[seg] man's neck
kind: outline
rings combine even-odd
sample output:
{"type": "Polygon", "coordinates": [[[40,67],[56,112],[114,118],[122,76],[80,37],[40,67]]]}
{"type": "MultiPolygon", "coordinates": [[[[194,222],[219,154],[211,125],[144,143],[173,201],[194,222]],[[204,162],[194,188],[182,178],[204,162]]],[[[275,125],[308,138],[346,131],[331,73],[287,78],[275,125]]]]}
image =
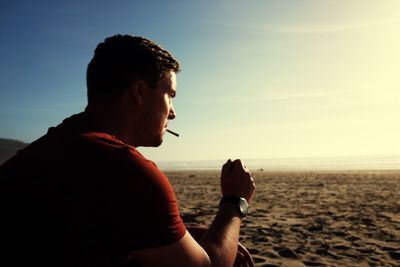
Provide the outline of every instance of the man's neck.
{"type": "Polygon", "coordinates": [[[118,106],[113,107],[100,104],[89,104],[85,109],[84,113],[95,123],[105,129],[109,133],[113,135],[117,138],[123,142],[133,146],[137,147],[134,140],[132,140],[132,135],[133,129],[128,129],[134,126],[128,122],[125,116],[126,113],[120,111],[118,106]]]}

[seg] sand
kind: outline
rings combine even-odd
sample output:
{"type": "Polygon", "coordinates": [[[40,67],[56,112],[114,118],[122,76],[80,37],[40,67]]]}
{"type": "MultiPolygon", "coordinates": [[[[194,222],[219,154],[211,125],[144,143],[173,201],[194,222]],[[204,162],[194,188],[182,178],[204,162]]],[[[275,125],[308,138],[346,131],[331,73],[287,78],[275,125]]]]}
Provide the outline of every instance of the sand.
{"type": "MultiPolygon", "coordinates": [[[[257,187],[250,209],[250,215],[243,220],[240,241],[251,253],[257,266],[400,266],[400,171],[293,172],[278,172],[252,171],[257,187]]],[[[188,224],[209,225],[215,215],[220,197],[219,180],[220,171],[176,171],[166,173],[175,189],[183,220],[188,224]]]]}

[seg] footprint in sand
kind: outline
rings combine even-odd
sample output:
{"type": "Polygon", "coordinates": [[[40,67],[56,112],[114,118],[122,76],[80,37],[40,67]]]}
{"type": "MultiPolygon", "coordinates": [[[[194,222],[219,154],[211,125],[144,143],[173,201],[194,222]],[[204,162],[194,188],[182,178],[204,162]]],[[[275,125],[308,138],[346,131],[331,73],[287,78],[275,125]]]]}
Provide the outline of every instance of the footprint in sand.
{"type": "Polygon", "coordinates": [[[251,255],[253,255],[260,254],[260,250],[259,250],[255,248],[252,248],[248,249],[248,250],[251,255]]]}
{"type": "Polygon", "coordinates": [[[400,251],[389,251],[388,253],[391,258],[396,260],[400,260],[400,251]]]}
{"type": "Polygon", "coordinates": [[[340,250],[347,250],[351,249],[351,248],[345,245],[337,245],[332,247],[335,249],[340,250]]]}
{"type": "Polygon", "coordinates": [[[288,248],[280,248],[278,251],[278,253],[281,257],[293,259],[297,259],[299,258],[297,254],[292,250],[288,248]]]}
{"type": "Polygon", "coordinates": [[[326,265],[317,261],[303,261],[303,263],[307,266],[324,266],[326,265]]]}
{"type": "Polygon", "coordinates": [[[267,259],[263,257],[255,255],[256,256],[252,256],[252,257],[254,261],[254,264],[255,262],[258,266],[259,263],[263,263],[267,261],[267,259]]]}
{"type": "Polygon", "coordinates": [[[261,254],[267,258],[270,258],[275,259],[280,258],[280,255],[274,251],[270,250],[267,250],[265,251],[261,254]]]}

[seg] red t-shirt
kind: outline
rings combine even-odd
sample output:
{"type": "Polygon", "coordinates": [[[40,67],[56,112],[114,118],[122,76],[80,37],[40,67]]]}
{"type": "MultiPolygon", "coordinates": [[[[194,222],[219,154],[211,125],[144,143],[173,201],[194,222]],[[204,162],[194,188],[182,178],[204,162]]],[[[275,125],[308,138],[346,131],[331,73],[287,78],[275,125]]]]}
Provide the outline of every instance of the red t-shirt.
{"type": "Polygon", "coordinates": [[[179,213],[175,194],[166,176],[158,169],[154,163],[148,160],[133,147],[126,144],[93,123],[82,113],[71,117],[55,128],[50,128],[47,134],[20,152],[13,158],[0,167],[1,212],[3,217],[1,230],[6,237],[1,242],[9,248],[6,253],[14,257],[16,266],[26,262],[33,266],[36,262],[41,266],[48,264],[54,266],[114,266],[128,262],[132,250],[164,246],[175,242],[182,238],[186,230],[179,213]]]}

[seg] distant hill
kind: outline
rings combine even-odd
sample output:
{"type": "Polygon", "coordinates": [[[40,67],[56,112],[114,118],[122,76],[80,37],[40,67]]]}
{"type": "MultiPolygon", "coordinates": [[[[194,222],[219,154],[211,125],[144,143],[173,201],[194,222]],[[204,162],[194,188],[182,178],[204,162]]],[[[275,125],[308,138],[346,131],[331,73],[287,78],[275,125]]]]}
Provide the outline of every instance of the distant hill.
{"type": "Polygon", "coordinates": [[[0,165],[13,156],[17,153],[17,151],[27,146],[28,144],[17,140],[0,138],[0,165]]]}

